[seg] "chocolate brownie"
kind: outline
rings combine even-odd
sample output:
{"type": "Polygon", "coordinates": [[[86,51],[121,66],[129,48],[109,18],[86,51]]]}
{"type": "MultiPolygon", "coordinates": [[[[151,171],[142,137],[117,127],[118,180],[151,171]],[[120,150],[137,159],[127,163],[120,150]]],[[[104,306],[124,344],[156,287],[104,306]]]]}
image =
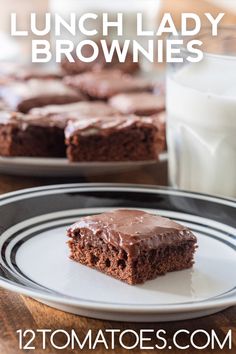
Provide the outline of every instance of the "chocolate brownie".
{"type": "Polygon", "coordinates": [[[64,104],[68,103],[77,102],[85,99],[85,97],[78,92],[64,85],[61,80],[46,80],[33,79],[26,81],[14,81],[0,87],[0,98],[2,98],[13,111],[19,111],[23,113],[27,113],[31,109],[35,107],[39,107],[51,104],[64,104]]]}
{"type": "Polygon", "coordinates": [[[76,119],[80,117],[92,116],[97,115],[102,116],[113,115],[118,113],[118,111],[104,102],[100,101],[89,101],[87,102],[78,102],[69,104],[61,105],[51,105],[38,108],[34,108],[28,113],[36,115],[42,115],[46,116],[50,114],[61,114],[66,113],[69,117],[70,113],[76,113],[76,119]]]}
{"type": "Polygon", "coordinates": [[[9,64],[3,63],[0,68],[0,84],[3,84],[10,81],[21,80],[19,81],[24,81],[32,79],[61,79],[64,75],[62,71],[59,67],[51,67],[43,65],[42,66],[36,65],[29,65],[25,66],[20,64],[10,63],[9,64]]]}
{"type": "Polygon", "coordinates": [[[64,132],[65,120],[58,116],[54,117],[40,118],[34,116],[17,113],[0,112],[0,156],[11,156],[56,157],[65,157],[65,151],[64,132]]]}
{"type": "MultiPolygon", "coordinates": [[[[104,69],[117,69],[123,72],[131,74],[139,70],[139,64],[134,62],[133,61],[132,53],[128,52],[124,63],[120,63],[117,54],[115,50],[111,63],[107,62],[105,57],[101,46],[101,42],[97,42],[99,53],[98,57],[92,62],[88,63],[82,61],[77,57],[75,51],[72,55],[75,62],[69,62],[67,58],[64,58],[61,63],[61,67],[66,73],[70,75],[79,74],[88,71],[94,70],[98,71],[104,69]]],[[[82,49],[82,55],[85,57],[90,57],[93,53],[93,48],[89,45],[85,45],[82,49]]],[[[108,51],[112,47],[108,44],[108,51]]],[[[121,48],[122,51],[122,45],[121,48]]]]}
{"type": "Polygon", "coordinates": [[[154,160],[158,159],[158,154],[163,145],[163,137],[160,133],[161,131],[159,119],[156,117],[140,117],[133,115],[124,116],[116,115],[115,116],[82,118],[76,121],[69,121],[65,130],[67,149],[67,156],[70,161],[103,161],[154,160]]]}
{"type": "Polygon", "coordinates": [[[32,109],[32,114],[23,114],[19,112],[14,113],[4,111],[0,113],[0,155],[5,156],[22,156],[61,157],[66,155],[66,151],[64,130],[67,124],[68,120],[75,121],[84,118],[94,116],[95,113],[100,113],[104,118],[107,114],[110,118],[113,115],[117,114],[117,111],[108,105],[102,102],[97,102],[81,102],[73,104],[58,106],[47,106],[38,110],[32,109]]]}
{"type": "Polygon", "coordinates": [[[12,78],[16,80],[20,80],[25,81],[32,79],[39,79],[43,80],[54,79],[62,79],[64,75],[63,74],[59,69],[54,68],[40,67],[41,68],[35,67],[28,67],[26,68],[22,68],[18,70],[13,75],[12,73],[12,78]]]}
{"type": "Polygon", "coordinates": [[[119,93],[134,92],[147,91],[152,90],[153,86],[150,81],[142,78],[137,77],[133,77],[129,75],[116,70],[111,71],[107,70],[105,70],[98,72],[90,72],[79,75],[65,77],[64,81],[67,85],[71,87],[79,90],[93,99],[101,99],[105,100],[119,93]]]}
{"type": "Polygon", "coordinates": [[[160,112],[165,109],[165,100],[164,96],[155,95],[151,93],[145,92],[140,93],[135,93],[121,94],[114,96],[109,100],[109,104],[123,114],[134,114],[142,116],[149,116],[160,112]]]}
{"type": "Polygon", "coordinates": [[[142,283],[172,271],[178,271],[192,267],[194,261],[193,257],[197,246],[197,239],[189,229],[169,219],[138,210],[114,210],[103,214],[83,217],[68,229],[70,256],[71,259],[132,285],[142,283]]]}

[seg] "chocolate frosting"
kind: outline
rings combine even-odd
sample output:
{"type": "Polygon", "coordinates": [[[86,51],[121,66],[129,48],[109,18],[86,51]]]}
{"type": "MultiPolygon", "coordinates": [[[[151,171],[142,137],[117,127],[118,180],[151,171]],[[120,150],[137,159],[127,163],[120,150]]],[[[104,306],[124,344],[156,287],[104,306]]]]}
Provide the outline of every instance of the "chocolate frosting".
{"type": "Polygon", "coordinates": [[[188,241],[196,242],[196,238],[188,228],[169,219],[138,210],[132,210],[120,209],[98,215],[84,217],[69,228],[68,233],[69,237],[79,237],[89,241],[100,238],[116,247],[124,249],[131,257],[136,257],[139,253],[141,248],[155,249],[162,246],[173,245],[188,241]]]}
{"type": "Polygon", "coordinates": [[[0,114],[0,124],[3,125],[11,123],[18,122],[19,120],[23,120],[25,117],[25,115],[21,113],[15,112],[1,111],[0,114]]]}
{"type": "Polygon", "coordinates": [[[147,111],[148,112],[157,113],[165,109],[165,100],[164,96],[160,96],[147,92],[140,93],[136,93],[120,94],[112,97],[109,102],[113,107],[117,109],[122,113],[126,114],[130,114],[138,112],[143,112],[147,111]]]}
{"type": "Polygon", "coordinates": [[[105,116],[95,117],[90,117],[82,118],[78,120],[73,120],[69,121],[65,130],[65,135],[68,140],[75,132],[85,137],[86,136],[100,134],[104,135],[112,133],[111,131],[124,129],[133,125],[139,126],[143,126],[147,125],[156,126],[159,130],[159,121],[157,117],[140,117],[133,115],[128,115],[124,116],[120,115],[116,115],[112,116],[103,117],[105,116]]]}
{"type": "Polygon", "coordinates": [[[51,79],[46,81],[42,79],[31,79],[25,82],[23,81],[16,81],[12,82],[5,86],[1,86],[1,91],[4,95],[4,93],[12,92],[16,96],[20,97],[23,99],[39,96],[54,95],[72,95],[76,96],[78,94],[72,89],[67,87],[63,84],[61,80],[51,79]]]}
{"type": "Polygon", "coordinates": [[[0,125],[9,125],[18,127],[23,130],[27,129],[30,126],[35,125],[33,126],[50,127],[58,127],[62,129],[64,129],[67,121],[66,117],[60,115],[56,115],[46,116],[45,117],[32,115],[28,114],[24,114],[19,112],[9,112],[3,111],[1,112],[0,113],[0,125]]]}
{"type": "Polygon", "coordinates": [[[64,76],[62,71],[59,67],[43,65],[34,64],[30,65],[28,64],[26,65],[14,63],[10,62],[10,63],[3,62],[5,63],[1,63],[0,72],[0,80],[1,82],[1,78],[5,78],[5,82],[9,82],[11,80],[19,80],[40,79],[60,79],[64,76]]]}
{"type": "Polygon", "coordinates": [[[33,66],[25,68],[23,67],[15,71],[12,75],[13,79],[20,80],[24,81],[34,79],[47,80],[56,79],[60,79],[64,76],[61,70],[57,68],[49,68],[33,66]]]}
{"type": "Polygon", "coordinates": [[[122,73],[117,70],[104,70],[97,72],[90,72],[79,75],[73,76],[69,76],[64,79],[65,83],[70,86],[76,88],[89,95],[94,97],[103,98],[107,98],[119,93],[124,92],[148,91],[153,88],[153,84],[149,81],[143,78],[138,77],[134,77],[130,75],[122,73]]]}
{"type": "Polygon", "coordinates": [[[58,101],[58,99],[69,98],[74,101],[79,101],[84,100],[84,96],[75,90],[64,85],[62,81],[54,79],[49,79],[46,81],[42,79],[31,79],[27,81],[14,81],[0,87],[0,97],[14,110],[19,110],[19,105],[21,105],[28,100],[39,100],[35,104],[35,106],[39,106],[43,105],[38,103],[41,101],[46,99],[44,98],[51,98],[52,104],[56,97],[58,101]]]}
{"type": "Polygon", "coordinates": [[[43,115],[63,113],[75,113],[76,118],[80,117],[95,116],[99,115],[104,116],[116,114],[118,113],[116,109],[103,102],[99,101],[85,102],[87,101],[83,102],[79,102],[67,104],[59,105],[49,105],[44,107],[34,108],[30,110],[30,113],[38,115],[43,115]]]}

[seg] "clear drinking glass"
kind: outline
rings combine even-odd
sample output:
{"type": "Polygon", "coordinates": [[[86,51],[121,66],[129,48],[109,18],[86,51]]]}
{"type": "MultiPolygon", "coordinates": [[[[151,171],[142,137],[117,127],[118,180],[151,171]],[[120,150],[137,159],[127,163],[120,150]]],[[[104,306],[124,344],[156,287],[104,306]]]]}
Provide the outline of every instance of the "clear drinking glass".
{"type": "Polygon", "coordinates": [[[204,59],[198,63],[190,63],[185,60],[187,53],[184,46],[181,51],[181,55],[184,59],[183,64],[169,64],[167,79],[167,131],[169,162],[169,179],[172,186],[183,189],[211,194],[236,197],[236,27],[221,28],[218,37],[211,37],[207,30],[201,35],[204,46],[204,59]]]}

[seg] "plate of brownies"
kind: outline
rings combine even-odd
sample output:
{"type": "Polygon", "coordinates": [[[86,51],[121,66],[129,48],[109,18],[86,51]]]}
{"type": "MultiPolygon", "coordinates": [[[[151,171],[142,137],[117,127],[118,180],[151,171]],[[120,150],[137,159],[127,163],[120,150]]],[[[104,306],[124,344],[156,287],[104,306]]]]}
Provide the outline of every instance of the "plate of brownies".
{"type": "Polygon", "coordinates": [[[22,190],[1,196],[0,203],[1,236],[0,241],[0,286],[31,297],[50,306],[72,313],[96,318],[123,321],[170,321],[194,318],[209,315],[236,304],[236,285],[232,270],[236,268],[236,229],[235,214],[236,204],[233,200],[164,188],[133,185],[95,184],[67,184],[22,190]]]}
{"type": "Polygon", "coordinates": [[[0,112],[0,171],[10,173],[22,175],[62,176],[105,173],[106,172],[112,173],[124,170],[136,168],[145,165],[155,164],[159,161],[166,161],[165,146],[165,132],[162,114],[150,116],[122,115],[115,111],[104,102],[93,101],[91,102],[81,102],[56,106],[51,106],[34,109],[32,115],[24,115],[18,112],[0,112]],[[46,110],[55,112],[45,114],[46,110]]]}
{"type": "Polygon", "coordinates": [[[63,60],[60,68],[35,67],[29,68],[16,66],[4,68],[0,66],[0,172],[19,174],[48,175],[66,176],[87,173],[100,169],[106,172],[116,172],[121,169],[131,169],[139,165],[153,163],[164,159],[162,154],[166,149],[165,101],[164,92],[161,85],[142,74],[138,64],[131,66],[115,60],[108,64],[101,57],[98,62],[88,65],[77,60],[74,64],[63,60]]]}

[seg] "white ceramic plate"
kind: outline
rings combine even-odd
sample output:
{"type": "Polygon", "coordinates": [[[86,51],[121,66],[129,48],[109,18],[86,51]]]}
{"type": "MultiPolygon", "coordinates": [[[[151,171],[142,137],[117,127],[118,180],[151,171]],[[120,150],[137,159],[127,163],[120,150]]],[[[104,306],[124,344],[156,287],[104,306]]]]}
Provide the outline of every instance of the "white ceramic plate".
{"type": "Polygon", "coordinates": [[[0,157],[0,173],[29,176],[48,176],[52,177],[55,176],[59,177],[78,176],[97,175],[107,173],[112,174],[125,171],[134,170],[141,167],[154,165],[156,164],[161,165],[166,163],[167,159],[167,153],[162,153],[159,158],[160,162],[154,161],[144,161],[110,162],[89,162],[71,163],[65,158],[44,158],[22,157],[12,157],[8,158],[4,157],[0,157]]]}
{"type": "Polygon", "coordinates": [[[236,245],[236,224],[235,217],[236,205],[235,201],[168,189],[120,185],[111,185],[74,184],[70,185],[52,186],[25,190],[3,196],[0,200],[0,285],[6,288],[32,297],[53,307],[77,314],[104,319],[126,321],[167,321],[194,318],[214,313],[236,304],[236,283],[235,279],[236,259],[235,255],[236,245]],[[66,228],[80,216],[102,212],[116,207],[145,209],[166,216],[186,225],[191,228],[198,238],[199,247],[196,256],[196,263],[192,269],[171,273],[138,286],[130,286],[96,271],[69,260],[66,233],[66,228]]]}

